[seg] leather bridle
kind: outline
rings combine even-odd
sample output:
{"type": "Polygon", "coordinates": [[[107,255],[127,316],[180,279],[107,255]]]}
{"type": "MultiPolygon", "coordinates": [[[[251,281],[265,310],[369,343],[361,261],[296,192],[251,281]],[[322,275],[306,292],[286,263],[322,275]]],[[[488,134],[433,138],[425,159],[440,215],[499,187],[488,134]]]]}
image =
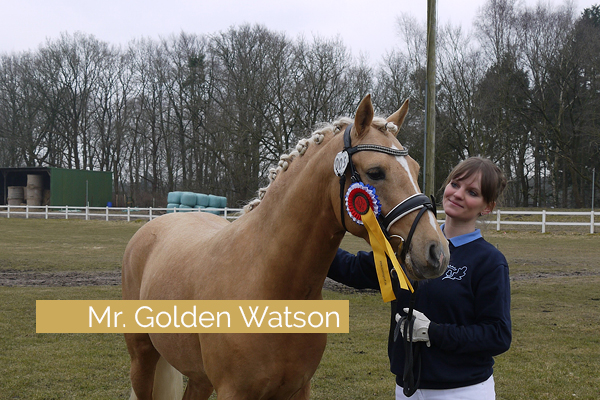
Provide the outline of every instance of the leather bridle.
{"type": "MultiPolygon", "coordinates": [[[[350,170],[351,183],[362,182],[360,175],[356,169],[351,156],[362,151],[373,151],[395,156],[408,156],[408,149],[397,149],[374,144],[365,144],[352,147],[351,142],[351,130],[354,124],[349,124],[344,131],[344,148],[336,157],[334,163],[334,170],[336,174],[340,179],[340,207],[342,224],[345,230],[348,230],[345,223],[344,196],[346,177],[346,170],[350,170]]],[[[403,242],[400,259],[404,264],[406,255],[409,249],[412,237],[416,229],[417,224],[424,213],[429,210],[436,214],[435,202],[425,195],[420,192],[409,197],[398,204],[388,213],[384,216],[378,216],[378,220],[382,230],[388,239],[390,238],[389,231],[391,226],[405,216],[417,210],[420,210],[414,220],[408,235],[405,239],[400,237],[403,242]]]]}

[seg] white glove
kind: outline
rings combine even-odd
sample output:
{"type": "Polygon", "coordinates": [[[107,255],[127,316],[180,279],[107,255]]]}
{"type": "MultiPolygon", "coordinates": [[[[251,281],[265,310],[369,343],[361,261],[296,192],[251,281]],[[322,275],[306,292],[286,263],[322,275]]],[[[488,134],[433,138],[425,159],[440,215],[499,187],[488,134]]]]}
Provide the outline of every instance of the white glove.
{"type": "MultiPolygon", "coordinates": [[[[430,320],[422,313],[416,310],[413,310],[413,318],[414,322],[413,327],[412,338],[413,342],[424,341],[429,348],[431,344],[429,340],[428,329],[430,325],[430,320]]],[[[408,317],[401,317],[400,314],[396,314],[395,318],[400,327],[400,331],[402,336],[404,337],[404,322],[408,317]]],[[[403,312],[408,313],[409,309],[404,307],[403,312]]],[[[406,338],[408,341],[409,337],[407,334],[406,338]]]]}

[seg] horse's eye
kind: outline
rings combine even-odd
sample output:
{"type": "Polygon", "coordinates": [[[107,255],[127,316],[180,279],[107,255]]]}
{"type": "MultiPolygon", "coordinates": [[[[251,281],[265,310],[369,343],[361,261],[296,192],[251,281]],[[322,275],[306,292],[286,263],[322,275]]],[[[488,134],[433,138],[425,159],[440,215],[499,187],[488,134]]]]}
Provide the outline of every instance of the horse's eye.
{"type": "Polygon", "coordinates": [[[373,181],[377,181],[384,180],[385,178],[385,172],[377,167],[366,172],[367,175],[369,179],[373,181]]]}

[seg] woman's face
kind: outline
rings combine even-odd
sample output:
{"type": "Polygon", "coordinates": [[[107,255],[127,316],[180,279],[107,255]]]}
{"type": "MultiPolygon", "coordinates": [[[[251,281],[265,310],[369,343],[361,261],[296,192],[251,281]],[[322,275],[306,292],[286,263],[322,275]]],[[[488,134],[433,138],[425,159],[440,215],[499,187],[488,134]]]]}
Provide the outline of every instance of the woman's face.
{"type": "Polygon", "coordinates": [[[493,207],[486,203],[481,193],[481,175],[477,173],[468,178],[459,180],[451,180],[445,188],[443,199],[443,207],[447,216],[459,221],[466,222],[471,222],[476,220],[479,215],[488,213],[492,211],[493,207]]]}

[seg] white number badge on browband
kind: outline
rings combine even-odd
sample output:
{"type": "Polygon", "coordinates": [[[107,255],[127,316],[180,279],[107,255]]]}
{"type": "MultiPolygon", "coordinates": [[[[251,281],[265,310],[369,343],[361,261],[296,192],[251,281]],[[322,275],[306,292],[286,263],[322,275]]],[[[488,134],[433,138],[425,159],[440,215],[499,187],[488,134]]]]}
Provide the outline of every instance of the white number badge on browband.
{"type": "Polygon", "coordinates": [[[340,151],[336,156],[334,162],[334,173],[339,177],[343,176],[349,163],[349,156],[347,152],[345,151],[340,151]]]}

